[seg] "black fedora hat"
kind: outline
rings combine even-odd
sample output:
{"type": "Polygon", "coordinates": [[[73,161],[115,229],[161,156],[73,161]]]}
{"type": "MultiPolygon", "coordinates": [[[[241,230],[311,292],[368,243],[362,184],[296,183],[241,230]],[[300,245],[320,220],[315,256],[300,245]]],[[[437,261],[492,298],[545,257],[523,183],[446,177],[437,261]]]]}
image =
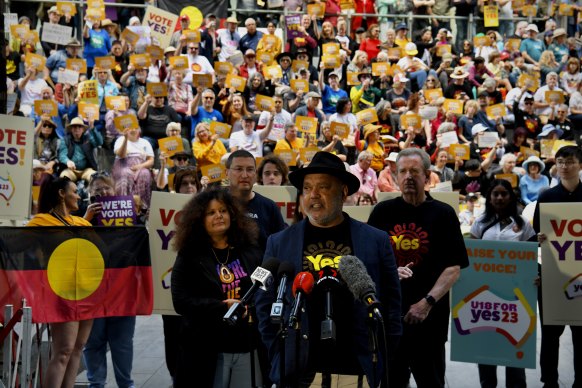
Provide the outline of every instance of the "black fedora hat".
{"type": "Polygon", "coordinates": [[[289,181],[299,190],[301,190],[303,185],[303,181],[306,175],[311,174],[327,174],[335,176],[348,186],[348,195],[353,194],[359,190],[360,186],[360,181],[356,176],[346,170],[344,163],[335,155],[331,153],[323,151],[317,152],[307,167],[295,171],[289,174],[289,181]]]}

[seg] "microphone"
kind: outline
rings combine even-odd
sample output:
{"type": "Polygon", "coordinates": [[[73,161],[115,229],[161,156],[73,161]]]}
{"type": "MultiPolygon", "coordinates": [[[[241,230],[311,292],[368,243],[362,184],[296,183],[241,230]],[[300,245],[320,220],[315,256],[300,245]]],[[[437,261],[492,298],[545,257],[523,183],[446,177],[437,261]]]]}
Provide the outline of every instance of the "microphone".
{"type": "Polygon", "coordinates": [[[283,322],[284,298],[285,293],[287,288],[287,284],[288,278],[293,276],[295,273],[295,269],[294,264],[288,261],[283,261],[280,266],[277,274],[280,281],[277,293],[277,297],[276,301],[272,305],[272,307],[270,316],[271,322],[275,324],[283,322]]]}
{"type": "Polygon", "coordinates": [[[231,325],[235,325],[245,312],[244,306],[246,306],[259,288],[266,291],[271,285],[273,281],[272,273],[276,271],[280,265],[280,261],[275,258],[271,258],[266,260],[262,267],[257,267],[250,277],[253,283],[251,287],[241,299],[233,304],[224,316],[222,320],[231,325]]]}
{"type": "Polygon", "coordinates": [[[320,339],[323,340],[336,340],[336,327],[332,317],[333,313],[332,304],[332,289],[339,286],[339,280],[337,277],[338,273],[337,270],[329,266],[325,266],[318,272],[319,278],[316,285],[319,287],[325,287],[325,319],[321,322],[320,339]]]}
{"type": "Polygon", "coordinates": [[[308,295],[312,292],[314,285],[314,279],[313,275],[309,272],[300,272],[295,278],[293,284],[292,290],[295,300],[291,312],[289,319],[289,328],[293,328],[297,329],[299,325],[300,316],[304,297],[308,295]]]}
{"type": "Polygon", "coordinates": [[[348,288],[355,298],[359,300],[367,306],[368,310],[372,312],[380,319],[383,319],[379,307],[382,305],[376,296],[376,287],[365,266],[360,259],[354,256],[346,255],[341,258],[339,266],[339,271],[348,288]]]}

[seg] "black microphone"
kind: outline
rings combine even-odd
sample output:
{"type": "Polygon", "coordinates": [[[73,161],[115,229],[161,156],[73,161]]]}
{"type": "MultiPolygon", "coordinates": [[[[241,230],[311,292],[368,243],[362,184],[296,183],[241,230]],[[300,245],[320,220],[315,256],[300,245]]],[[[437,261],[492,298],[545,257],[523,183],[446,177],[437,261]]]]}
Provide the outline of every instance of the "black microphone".
{"type": "Polygon", "coordinates": [[[339,282],[337,270],[329,266],[324,267],[318,272],[319,278],[316,284],[319,287],[324,287],[325,291],[325,319],[321,322],[320,339],[323,340],[330,340],[334,341],[336,338],[336,328],[335,323],[333,320],[332,293],[332,289],[339,286],[340,282],[339,282]]]}
{"type": "Polygon", "coordinates": [[[361,260],[354,256],[346,255],[341,258],[339,266],[339,271],[343,279],[346,283],[349,289],[355,298],[359,300],[367,306],[368,310],[375,314],[379,319],[383,319],[379,307],[382,305],[376,296],[376,287],[365,266],[361,260]]]}
{"type": "Polygon", "coordinates": [[[246,306],[259,288],[260,288],[266,291],[271,285],[273,281],[272,273],[276,271],[280,265],[280,261],[275,258],[271,258],[266,260],[262,267],[257,267],[251,275],[251,279],[253,284],[244,296],[238,301],[233,304],[222,319],[230,325],[235,325],[245,312],[244,306],[246,306]]]}
{"type": "Polygon", "coordinates": [[[304,297],[308,295],[312,292],[314,285],[314,279],[313,275],[309,272],[300,272],[294,279],[292,291],[295,299],[291,312],[289,319],[289,328],[293,328],[297,329],[299,326],[300,315],[302,308],[303,301],[304,297]]]}
{"type": "Polygon", "coordinates": [[[284,308],[284,297],[287,287],[288,278],[293,277],[295,273],[295,267],[293,263],[288,261],[283,261],[280,266],[277,274],[280,281],[277,293],[277,299],[272,305],[270,317],[272,323],[279,324],[283,322],[284,308]]]}

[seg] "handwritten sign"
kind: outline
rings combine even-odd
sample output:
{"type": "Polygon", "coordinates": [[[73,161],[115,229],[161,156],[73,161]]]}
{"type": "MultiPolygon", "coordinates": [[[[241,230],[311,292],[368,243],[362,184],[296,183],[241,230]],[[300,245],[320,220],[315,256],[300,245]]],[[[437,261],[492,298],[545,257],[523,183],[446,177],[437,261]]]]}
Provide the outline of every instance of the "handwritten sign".
{"type": "Polygon", "coordinates": [[[72,34],[72,27],[45,22],[43,24],[42,41],[62,45],[66,45],[70,41],[72,34]]]}

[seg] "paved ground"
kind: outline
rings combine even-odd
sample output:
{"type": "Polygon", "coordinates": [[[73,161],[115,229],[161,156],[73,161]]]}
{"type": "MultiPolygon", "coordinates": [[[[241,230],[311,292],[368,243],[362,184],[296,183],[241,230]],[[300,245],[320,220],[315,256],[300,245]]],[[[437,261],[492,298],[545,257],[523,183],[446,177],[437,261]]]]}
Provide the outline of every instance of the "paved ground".
{"type": "MultiPolygon", "coordinates": [[[[134,354],[133,377],[135,381],[136,387],[151,388],[166,388],[171,386],[171,381],[165,365],[161,315],[154,315],[147,317],[138,317],[134,343],[134,354]]],[[[448,361],[446,375],[447,387],[456,388],[471,388],[479,386],[477,366],[472,364],[448,361]]],[[[570,332],[567,328],[561,339],[559,372],[561,387],[571,387],[574,379],[572,363],[573,357],[570,332]]],[[[539,381],[540,372],[539,367],[535,369],[526,369],[528,388],[541,388],[542,384],[539,381]]],[[[343,376],[338,380],[334,375],[333,387],[356,387],[355,378],[343,376]]],[[[108,382],[107,387],[116,387],[115,383],[110,358],[108,364],[108,382]]],[[[499,368],[498,372],[499,382],[498,387],[505,387],[503,368],[499,368]]],[[[84,373],[78,376],[78,387],[82,387],[88,384],[84,373]]],[[[318,387],[318,380],[311,386],[318,387]]],[[[447,358],[450,353],[447,345],[447,358]]],[[[410,388],[416,387],[413,381],[410,388]]],[[[539,348],[539,329],[538,331],[538,350],[539,348]]],[[[191,387],[196,387],[195,381],[191,387]]]]}

